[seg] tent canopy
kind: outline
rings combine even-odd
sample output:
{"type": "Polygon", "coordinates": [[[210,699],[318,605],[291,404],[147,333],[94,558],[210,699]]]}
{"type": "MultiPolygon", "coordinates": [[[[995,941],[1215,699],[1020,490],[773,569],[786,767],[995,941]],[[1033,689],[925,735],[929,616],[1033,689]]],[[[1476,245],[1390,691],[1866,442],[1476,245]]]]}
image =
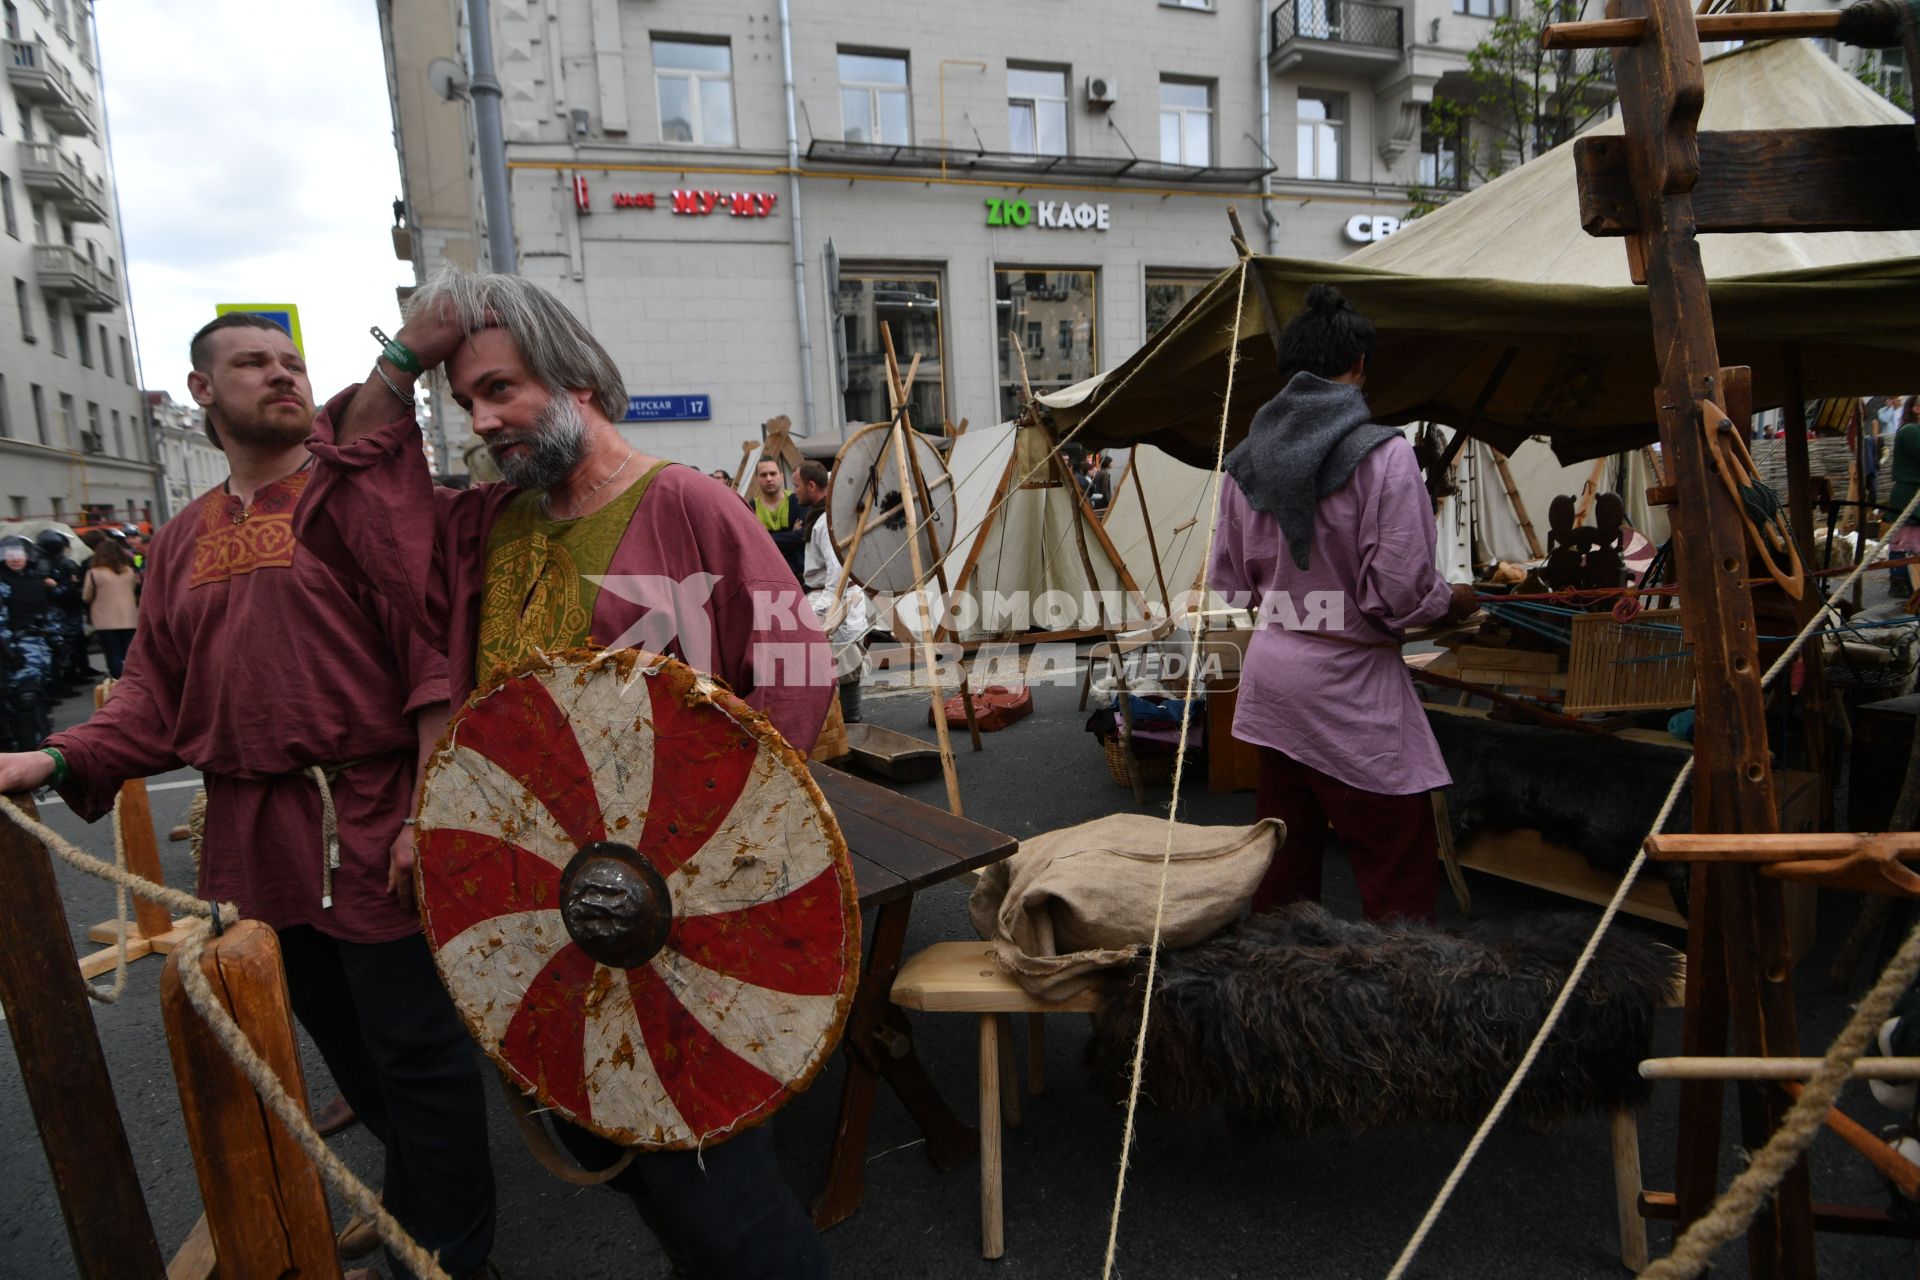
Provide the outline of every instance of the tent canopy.
{"type": "MultiPolygon", "coordinates": [[[[1587,236],[1580,226],[1570,141],[1338,264],[1260,257],[1251,260],[1283,321],[1300,309],[1312,284],[1333,283],[1375,324],[1379,337],[1365,390],[1378,420],[1395,424],[1424,419],[1463,426],[1508,352],[1514,354],[1471,432],[1509,453],[1528,435],[1546,435],[1563,462],[1587,459],[1654,441],[1652,390],[1658,381],[1646,291],[1628,282],[1623,243],[1587,236]]],[[[1756,408],[1783,402],[1783,360],[1797,346],[1808,398],[1912,391],[1920,342],[1920,232],[1706,236],[1702,240],[1722,363],[1752,367],[1756,408]]],[[[1039,398],[1063,432],[1085,424],[1081,439],[1092,445],[1153,444],[1195,465],[1213,465],[1239,281],[1237,266],[1218,277],[1126,362],[1094,379],[1039,398]]],[[[1751,46],[1709,63],[1702,129],[1856,126],[1902,122],[1908,118],[1801,41],[1751,46]]],[[[1241,304],[1240,360],[1228,422],[1229,446],[1243,436],[1256,409],[1280,390],[1265,318],[1251,277],[1241,304]]],[[[1617,119],[1595,130],[1619,132],[1617,119]]]]}

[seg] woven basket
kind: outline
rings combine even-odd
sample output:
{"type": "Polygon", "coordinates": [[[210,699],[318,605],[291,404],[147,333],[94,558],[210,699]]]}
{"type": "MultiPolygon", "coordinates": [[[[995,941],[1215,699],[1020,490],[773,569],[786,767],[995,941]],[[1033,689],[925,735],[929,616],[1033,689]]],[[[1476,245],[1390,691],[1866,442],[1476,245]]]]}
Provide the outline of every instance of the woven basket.
{"type": "Polygon", "coordinates": [[[1630,623],[1622,624],[1606,613],[1584,614],[1573,619],[1564,711],[1570,713],[1643,710],[1690,706],[1694,703],[1694,663],[1686,639],[1678,630],[1656,629],[1652,627],[1677,627],[1680,612],[1677,608],[1644,610],[1630,623]]]}
{"type": "MultiPolygon", "coordinates": [[[[1128,753],[1122,737],[1117,733],[1101,740],[1105,758],[1110,776],[1116,784],[1125,787],[1131,786],[1127,771],[1128,753]]],[[[1143,785],[1159,785],[1171,782],[1175,757],[1169,756],[1134,757],[1135,769],[1143,785]]]]}

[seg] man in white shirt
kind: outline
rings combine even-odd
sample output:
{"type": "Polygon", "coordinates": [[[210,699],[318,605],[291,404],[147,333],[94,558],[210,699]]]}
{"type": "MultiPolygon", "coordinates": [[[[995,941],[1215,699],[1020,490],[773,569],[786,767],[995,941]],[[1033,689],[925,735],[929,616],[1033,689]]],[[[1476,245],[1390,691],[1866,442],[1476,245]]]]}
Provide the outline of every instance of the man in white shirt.
{"type": "Polygon", "coordinates": [[[865,591],[849,578],[838,609],[834,610],[834,593],[842,574],[842,564],[834,548],[826,516],[830,478],[828,470],[820,463],[809,459],[796,472],[796,491],[802,504],[811,508],[804,553],[802,579],[809,602],[826,633],[834,655],[843,720],[847,723],[860,722],[862,683],[865,665],[864,640],[871,625],[865,591]]]}

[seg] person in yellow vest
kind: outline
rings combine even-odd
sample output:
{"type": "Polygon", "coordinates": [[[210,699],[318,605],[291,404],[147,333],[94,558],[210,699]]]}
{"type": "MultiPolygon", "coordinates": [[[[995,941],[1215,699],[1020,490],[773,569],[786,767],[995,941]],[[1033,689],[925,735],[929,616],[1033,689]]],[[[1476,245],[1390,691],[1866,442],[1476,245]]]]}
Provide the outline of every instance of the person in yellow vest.
{"type": "Polygon", "coordinates": [[[771,456],[763,456],[757,464],[752,493],[752,505],[755,516],[768,531],[798,581],[802,576],[806,539],[805,519],[807,511],[796,494],[786,488],[780,463],[771,456]]]}

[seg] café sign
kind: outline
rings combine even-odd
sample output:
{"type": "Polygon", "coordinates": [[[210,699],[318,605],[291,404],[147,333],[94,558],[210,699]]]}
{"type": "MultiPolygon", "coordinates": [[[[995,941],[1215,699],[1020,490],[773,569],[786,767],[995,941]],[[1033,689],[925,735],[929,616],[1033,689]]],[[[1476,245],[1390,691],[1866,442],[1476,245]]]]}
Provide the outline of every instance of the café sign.
{"type": "Polygon", "coordinates": [[[1110,205],[1099,203],[1042,200],[1033,202],[1017,199],[987,198],[985,202],[987,213],[986,225],[993,227],[1025,227],[1030,225],[1045,228],[1093,230],[1104,232],[1110,229],[1110,205]]]}

